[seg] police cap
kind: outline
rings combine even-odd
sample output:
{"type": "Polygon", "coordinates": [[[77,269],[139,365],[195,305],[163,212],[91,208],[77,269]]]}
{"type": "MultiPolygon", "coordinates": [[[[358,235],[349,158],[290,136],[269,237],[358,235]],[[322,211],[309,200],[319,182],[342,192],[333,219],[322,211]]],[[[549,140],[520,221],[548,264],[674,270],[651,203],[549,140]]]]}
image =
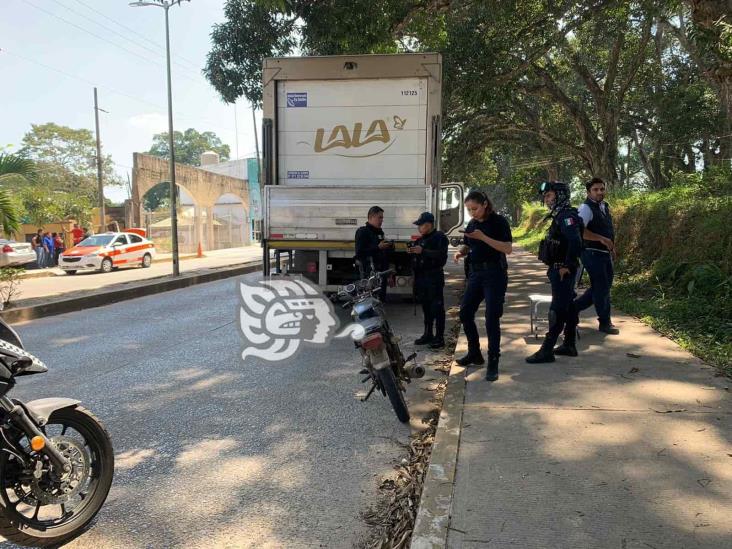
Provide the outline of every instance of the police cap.
{"type": "Polygon", "coordinates": [[[435,218],[433,214],[429,212],[423,212],[416,221],[413,222],[413,224],[418,226],[427,223],[433,223],[434,225],[435,219],[435,218]]]}

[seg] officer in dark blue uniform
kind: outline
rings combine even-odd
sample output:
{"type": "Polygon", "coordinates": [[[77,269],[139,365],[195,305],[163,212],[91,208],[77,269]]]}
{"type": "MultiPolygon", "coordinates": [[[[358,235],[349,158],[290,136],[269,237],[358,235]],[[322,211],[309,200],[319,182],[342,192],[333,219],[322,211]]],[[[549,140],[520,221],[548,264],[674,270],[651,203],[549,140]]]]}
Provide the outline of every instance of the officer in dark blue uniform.
{"type": "MultiPolygon", "coordinates": [[[[488,339],[488,364],[486,375],[488,381],[497,381],[501,337],[500,324],[507,286],[507,266],[506,255],[512,253],[512,236],[509,224],[505,218],[494,211],[492,204],[485,193],[475,190],[466,195],[465,205],[472,218],[465,230],[465,244],[470,248],[467,256],[468,268],[468,279],[460,310],[460,317],[468,343],[468,353],[457,360],[458,365],[465,366],[472,364],[479,365],[485,363],[480,348],[479,336],[475,321],[475,315],[482,301],[485,300],[485,314],[488,339]]],[[[463,249],[455,255],[456,261],[465,256],[463,249]]]]}
{"type": "MultiPolygon", "coordinates": [[[[384,271],[388,269],[388,252],[393,248],[393,244],[385,240],[382,228],[384,216],[384,210],[378,206],[373,206],[368,211],[366,224],[358,229],[355,234],[355,258],[359,264],[360,278],[369,276],[372,266],[375,271],[384,271]]],[[[379,294],[379,299],[385,302],[387,284],[384,279],[379,294]]]]}
{"type": "Polygon", "coordinates": [[[618,329],[611,323],[611,314],[610,291],[614,275],[613,262],[615,234],[609,206],[605,201],[605,182],[599,178],[593,178],[586,185],[587,197],[584,203],[579,207],[578,212],[584,223],[584,249],[582,253],[582,263],[590,278],[590,287],[579,297],[575,301],[576,308],[580,312],[594,304],[599,323],[599,331],[609,334],[619,334],[618,329]]]}
{"type": "Polygon", "coordinates": [[[546,206],[550,208],[551,225],[546,236],[540,245],[539,259],[548,265],[547,275],[551,284],[552,296],[549,313],[549,328],[541,347],[537,352],[525,359],[529,363],[539,363],[554,362],[556,355],[577,356],[575,344],[578,314],[574,304],[574,286],[582,245],[582,221],[576,209],[570,206],[570,191],[567,184],[555,181],[542,183],[540,189],[546,206]],[[563,345],[554,349],[557,339],[566,327],[563,345]]]}
{"type": "Polygon", "coordinates": [[[415,345],[429,345],[431,349],[440,349],[445,346],[444,337],[445,323],[444,290],[445,281],[443,269],[447,260],[449,242],[444,233],[434,228],[435,219],[433,214],[429,212],[423,212],[414,223],[418,227],[421,237],[408,247],[408,253],[413,255],[414,263],[414,283],[415,297],[421,304],[424,317],[424,332],[421,337],[414,341],[415,345]]]}

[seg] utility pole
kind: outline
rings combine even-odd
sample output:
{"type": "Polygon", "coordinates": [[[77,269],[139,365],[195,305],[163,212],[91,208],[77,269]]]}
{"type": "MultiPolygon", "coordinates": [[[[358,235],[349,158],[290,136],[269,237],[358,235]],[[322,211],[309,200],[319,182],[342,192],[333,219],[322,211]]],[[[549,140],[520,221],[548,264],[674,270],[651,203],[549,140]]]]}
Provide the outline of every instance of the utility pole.
{"type": "Polygon", "coordinates": [[[169,18],[168,14],[169,8],[173,5],[180,5],[182,0],[140,0],[128,4],[133,7],[141,7],[152,6],[164,8],[165,14],[166,59],[167,63],[167,80],[169,143],[169,168],[170,190],[170,213],[173,268],[173,276],[177,277],[180,273],[179,266],[179,254],[177,208],[177,191],[175,175],[175,158],[173,128],[172,95],[170,50],[169,27],[169,18]]]}
{"type": "Polygon", "coordinates": [[[106,217],[104,195],[103,184],[102,165],[101,148],[99,122],[99,113],[97,93],[97,88],[94,86],[94,105],[95,117],[96,139],[96,153],[97,175],[99,202],[99,206],[101,226],[101,232],[106,232],[106,217]]]}

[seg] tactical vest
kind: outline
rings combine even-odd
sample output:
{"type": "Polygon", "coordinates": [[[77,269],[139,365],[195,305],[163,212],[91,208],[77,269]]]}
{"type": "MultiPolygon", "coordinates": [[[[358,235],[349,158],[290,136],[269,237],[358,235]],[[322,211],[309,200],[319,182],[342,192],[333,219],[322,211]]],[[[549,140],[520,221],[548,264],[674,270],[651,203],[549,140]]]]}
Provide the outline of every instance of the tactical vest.
{"type": "MultiPolygon", "coordinates": [[[[610,212],[609,206],[605,204],[606,208],[604,213],[597,202],[587,198],[584,203],[590,208],[593,216],[590,222],[585,227],[594,233],[615,241],[612,219],[610,212]]],[[[584,244],[586,248],[590,248],[602,250],[608,250],[603,244],[597,241],[584,240],[584,244]]]]}
{"type": "MultiPolygon", "coordinates": [[[[562,232],[556,217],[553,217],[551,224],[544,239],[540,242],[539,247],[538,259],[549,266],[564,262],[568,249],[568,243],[562,232]]],[[[575,208],[570,208],[574,218],[578,220],[580,235],[582,231],[583,223],[575,208]]]]}

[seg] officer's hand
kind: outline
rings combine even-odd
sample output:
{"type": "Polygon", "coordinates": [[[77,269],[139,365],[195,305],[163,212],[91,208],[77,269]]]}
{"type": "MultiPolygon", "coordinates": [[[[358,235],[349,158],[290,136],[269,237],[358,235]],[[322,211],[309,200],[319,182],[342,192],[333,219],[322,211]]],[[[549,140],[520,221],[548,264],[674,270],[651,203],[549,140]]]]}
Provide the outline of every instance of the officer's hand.
{"type": "Polygon", "coordinates": [[[456,252],[454,255],[454,261],[456,264],[460,262],[458,261],[466,255],[460,252],[456,252]]]}
{"type": "Polygon", "coordinates": [[[561,267],[560,269],[559,267],[560,280],[563,280],[564,277],[570,273],[570,271],[569,269],[565,267],[561,267]]]}
{"type": "Polygon", "coordinates": [[[378,248],[383,250],[384,249],[390,248],[392,245],[392,243],[388,241],[383,241],[378,244],[378,248]]]}
{"type": "Polygon", "coordinates": [[[410,248],[411,253],[416,254],[421,254],[423,250],[424,249],[420,246],[412,246],[414,247],[410,248]]]}
{"type": "Polygon", "coordinates": [[[466,238],[481,240],[485,237],[485,235],[480,229],[475,229],[475,231],[463,233],[466,238]]]}
{"type": "Polygon", "coordinates": [[[609,251],[613,251],[614,249],[614,245],[613,241],[608,238],[604,237],[603,236],[603,240],[601,242],[609,251]]]}

